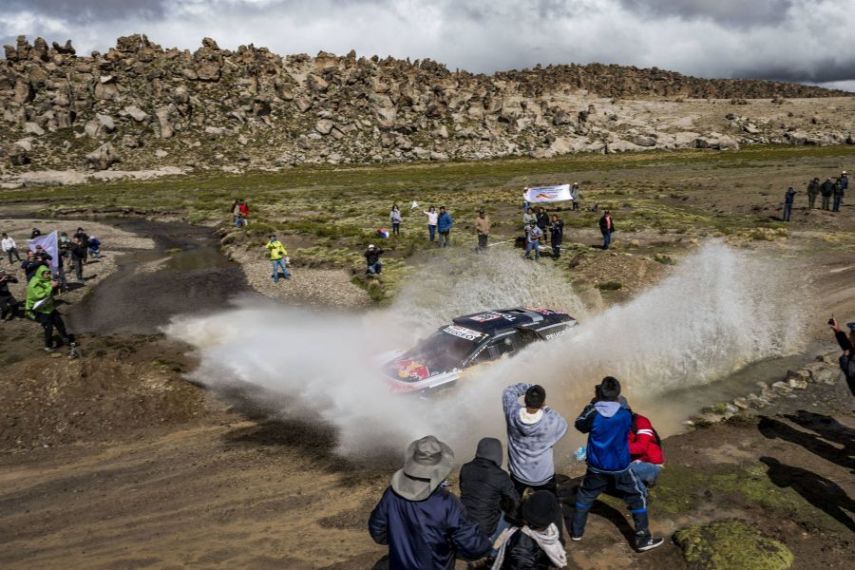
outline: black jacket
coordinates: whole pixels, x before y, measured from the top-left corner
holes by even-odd
[[[539,228],[545,232],[550,224],[549,215],[542,211],[537,215],[536,224]]]
[[[517,531],[508,541],[505,552],[505,557],[501,569],[504,570],[546,570],[554,568],[548,556],[533,539],[528,536],[521,531]]]
[[[605,234],[605,233],[609,233],[608,223],[605,215],[600,218],[599,223],[599,227],[601,232]],[[616,228],[615,227],[614,220],[615,219],[611,218],[611,232],[614,232]]]
[[[364,254],[366,261],[369,266],[373,265],[379,261],[380,257],[385,251],[380,248],[376,248],[372,250],[367,250]]]
[[[827,180],[821,184],[820,188],[820,192],[822,196],[831,196],[834,190],[834,184],[831,180]]]
[[[481,529],[488,537],[495,532],[502,510],[503,499],[508,504],[509,510],[513,510],[519,500],[519,496],[507,472],[503,470],[492,460],[482,457],[477,457],[472,461],[463,465],[460,472],[461,501],[466,509],[468,518],[479,525]]]
[[[81,244],[73,243],[69,248],[72,260],[76,261],[80,261],[86,258],[86,247]]]
[[[550,228],[551,240],[552,245],[558,245],[562,243],[563,239],[563,232],[564,224],[560,220],[556,222],[553,222]]]
[[[0,279],[0,304],[4,304],[9,301],[13,301],[14,298],[9,289],[8,286],[9,283],[18,283],[18,279],[8,274],[4,279]]]

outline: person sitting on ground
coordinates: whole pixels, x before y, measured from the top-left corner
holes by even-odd
[[[808,203],[808,209],[815,209],[815,205],[816,199],[819,194],[820,184],[819,178],[815,177],[808,183],[807,189]]]
[[[563,234],[564,226],[563,221],[556,215],[552,215],[552,222],[550,228],[550,234],[553,259],[559,259],[561,247],[563,240]]]
[[[270,236],[268,243],[265,246],[269,254],[272,265],[272,280],[275,285],[279,281],[280,269],[285,279],[290,279],[290,273],[287,267],[286,256],[288,255],[284,245],[278,240],[275,234]]]
[[[82,243],[80,238],[76,234],[69,248],[70,256],[75,273],[75,278],[78,283],[84,283],[85,281],[83,271],[84,262],[87,254],[85,246]]]
[[[54,348],[53,331],[55,327],[59,334],[62,342],[71,348],[71,356],[75,355],[75,341],[74,336],[68,333],[60,313],[56,310],[53,296],[54,290],[59,284],[51,278],[48,266],[40,265],[36,270],[35,274],[28,284],[25,311],[27,316],[39,322],[43,326],[44,340],[44,351],[53,352]]]
[[[521,496],[528,487],[534,490],[546,490],[557,494],[553,448],[564,436],[567,430],[567,422],[560,414],[546,406],[546,392],[542,386],[523,383],[518,383],[505,388],[502,397],[503,410],[506,419],[510,475],[515,487]],[[524,396],[524,405],[519,402],[519,398]]]
[[[513,513],[519,501],[519,495],[508,473],[502,469],[503,457],[501,441],[494,438],[484,438],[479,441],[474,461],[462,465],[459,480],[462,502],[470,519],[477,523],[484,534],[490,537],[491,543],[495,541],[499,533],[508,527],[506,513]]]
[[[630,468],[637,478],[643,482],[648,488],[654,486],[657,479],[664,465],[664,457],[661,445],[661,439],[649,419],[637,413],[632,413],[632,425],[629,435],[629,450],[632,462]]]
[[[480,209],[475,221],[475,226],[478,242],[477,251],[484,251],[487,247],[491,226],[491,222],[489,216],[486,215],[484,210]]]
[[[393,235],[400,236],[400,228],[402,221],[402,215],[399,208],[397,204],[393,204],[393,205],[390,211],[390,222],[392,226],[392,231]]]
[[[540,256],[540,252],[539,248],[540,242],[543,236],[543,232],[541,230],[533,220],[530,224],[526,237],[526,244],[524,256],[525,259],[531,259],[529,255],[532,250],[535,255],[534,259],[538,260]]]
[[[555,519],[561,517],[560,505],[556,496],[550,492],[541,490],[531,494],[522,503],[520,509],[523,526],[513,526],[504,531],[496,541],[499,546],[492,570],[547,570],[553,568],[565,568],[567,564],[567,557],[561,534],[561,529],[554,523]]]
[[[18,283],[18,279],[4,270],[0,270],[0,320],[12,320],[17,314],[19,303],[14,297],[8,287],[10,283]]]
[[[88,248],[90,253],[92,254],[94,258],[99,259],[101,251],[101,242],[96,236],[92,235],[89,239],[89,244]]]
[[[382,271],[382,264],[379,257],[384,253],[384,250],[375,246],[374,244],[370,244],[364,254],[367,266],[366,273],[369,275],[379,275]]]
[[[837,341],[840,347],[843,352],[839,358],[839,365],[845,377],[851,394],[855,397],[855,321],[847,324],[850,331],[849,337],[845,334],[837,320],[832,317],[828,323],[834,332]]]
[[[0,246],[2,250],[8,257],[9,265],[13,264],[13,255],[18,262],[22,261],[18,252],[17,245],[14,239],[4,232],[3,231],[0,241]]]
[[[822,183],[820,187],[821,201],[821,210],[830,210],[831,206],[831,198],[833,194],[834,190],[834,182],[832,182],[831,178],[826,178],[826,180]]]
[[[615,229],[614,223],[609,210],[605,210],[603,215],[599,221],[599,226],[603,239],[603,243],[602,250],[608,250],[611,242],[611,237]]]
[[[794,203],[794,199],[797,192],[791,185],[787,190],[785,194],[785,198],[783,210],[783,221],[790,221],[793,207]]]
[[[646,490],[630,468],[629,436],[632,422],[632,413],[620,400],[620,383],[616,378],[608,376],[595,389],[596,396],[584,409],[574,424],[578,431],[588,434],[586,453],[587,459],[587,469],[582,482],[577,491],[575,510],[571,527],[571,540],[580,541],[584,534],[588,513],[599,495],[607,489],[612,489],[621,494],[633,517],[635,525],[635,549],[640,552],[660,546],[663,542],[662,538],[652,537],[649,528]]]
[[[370,535],[375,542],[389,547],[388,567],[394,569],[431,570],[452,570],[455,566],[455,556],[473,560],[483,557],[491,550],[492,545],[477,523],[467,520],[465,509],[458,499],[446,489],[446,480],[454,465],[454,455],[451,448],[433,436],[428,436],[411,443],[407,449],[404,466],[392,476],[391,483],[370,515],[368,526]]]

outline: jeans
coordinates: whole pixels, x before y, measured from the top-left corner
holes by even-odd
[[[445,231],[439,231],[439,247],[448,247],[450,244],[450,230]]]
[[[243,218],[239,215],[235,215],[234,218],[234,223],[235,227],[239,228],[242,227],[243,223]]]
[[[505,516],[504,513],[502,513],[497,523],[496,529],[493,534],[489,537],[491,544],[495,544],[495,542],[499,537],[504,530],[510,527],[510,525]],[[499,551],[494,548],[491,552],[491,556],[495,557]]]
[[[7,252],[9,263],[12,264],[13,262],[13,254],[19,263],[22,261],[18,253],[17,248],[10,248]]]
[[[278,284],[280,269],[286,279],[290,279],[290,274],[285,264],[284,258],[276,260],[272,260],[272,278],[274,282]]]
[[[395,235],[400,235],[400,224],[399,222],[397,223],[392,223],[392,233]]]
[[[487,245],[489,236],[486,234],[478,234],[478,250],[483,250],[487,248]]]
[[[605,250],[609,249],[609,248],[611,241],[611,232],[604,232],[602,233],[603,237],[603,249]]]
[[[53,348],[53,329],[56,328],[63,343],[69,344],[74,341],[74,337],[68,334],[61,316],[58,311],[55,310],[49,314],[41,313],[37,311],[34,312],[37,321],[42,325],[44,334],[44,343],[46,348]]]
[[[429,239],[432,243],[435,239],[437,227],[436,225],[428,225]]]
[[[791,204],[786,204],[785,202],[783,213],[783,220],[786,221],[790,221],[792,210],[793,205]]]
[[[367,267],[367,273],[370,275],[374,275],[382,273],[382,264],[379,260],[373,264],[369,264]]]
[[[526,241],[526,245],[524,257],[527,259],[530,259],[529,254],[532,251],[534,251],[536,260],[540,258],[539,246],[539,242],[532,242]]]
[[[647,486],[654,484],[663,467],[660,465],[639,461],[635,461],[630,464],[630,469],[635,475],[639,479]]]
[[[629,468],[619,472],[606,472],[594,471],[589,467],[577,492],[575,510],[572,523],[571,532],[572,537],[582,537],[584,534],[588,513],[598,496],[604,491],[611,489],[621,494],[634,519],[636,535],[637,538],[649,536],[649,525],[647,511],[646,489],[642,483]]]
[[[91,247],[90,245],[89,250],[89,254],[90,252],[93,256],[93,257],[97,259],[100,258],[100,247]]]
[[[840,210],[840,206],[842,205],[843,196],[841,193],[840,195],[836,194],[833,197],[833,206],[832,211],[837,212],[841,211]]]

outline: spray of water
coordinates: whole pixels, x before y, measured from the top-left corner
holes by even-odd
[[[340,453],[359,457],[401,448],[406,442],[431,432],[461,449],[469,449],[483,435],[503,436],[500,396],[504,386],[518,381],[544,384],[551,406],[571,419],[591,396],[595,382],[608,373],[621,379],[631,403],[655,418],[682,416],[674,401],[662,401],[669,390],[711,382],[752,361],[799,350],[803,326],[792,299],[799,292],[769,262],[714,242],[701,248],[681,264],[670,278],[628,303],[589,317],[563,278],[550,268],[521,261],[512,253],[491,252],[489,256],[446,257],[422,269],[391,308],[362,315],[319,314],[273,305],[239,304],[233,309],[206,317],[177,319],[166,329],[169,335],[194,345],[202,362],[192,378],[229,397],[248,398],[274,415],[337,427]],[[548,306],[570,312],[582,322],[572,334],[530,347],[512,359],[503,360],[473,372],[445,397],[429,401],[391,395],[383,384],[376,355],[393,348],[406,348],[413,340],[461,313],[517,305]]]

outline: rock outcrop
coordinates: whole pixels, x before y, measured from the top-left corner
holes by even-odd
[[[725,111],[732,102],[774,98],[776,109],[785,109],[791,98],[848,97],[852,94],[796,84],[753,81],[699,79],[661,70],[607,65],[561,65],[483,75],[451,70],[436,62],[356,57],[354,51],[342,57],[331,54],[281,56],[251,45],[225,51],[208,37],[196,51],[161,48],[142,34],[119,38],[108,52],[79,57],[70,41],[62,45],[38,38],[32,46],[22,35],[14,46],[5,46],[5,60],[0,60],[0,146],[6,150],[1,169],[110,168],[115,162],[141,169],[167,165],[221,168],[283,167],[304,163],[351,163],[493,158],[507,156],[547,157],[574,152],[611,152],[682,148],[735,149],[751,143],[812,144],[842,144],[852,141],[851,128],[838,122],[817,120],[805,124],[740,116]],[[689,99],[708,104],[715,121],[680,113],[680,104]],[[27,151],[12,142],[26,137],[29,142]]]

